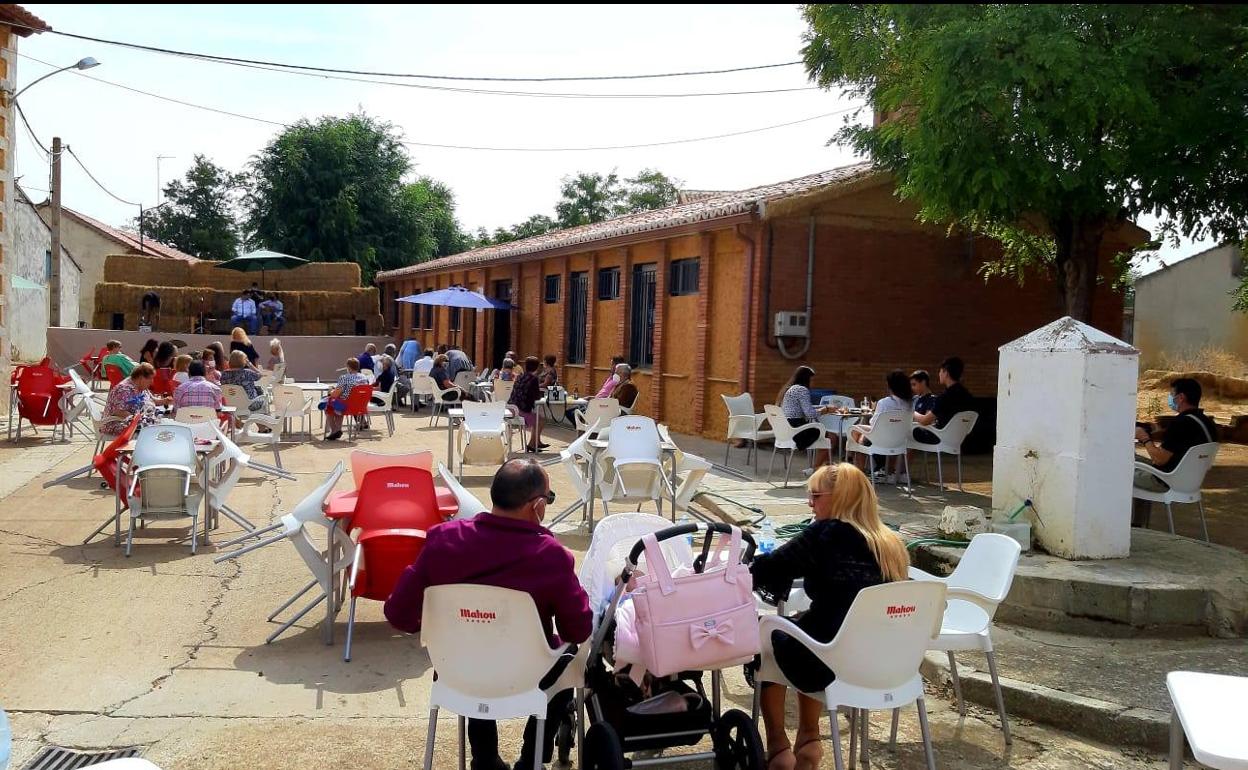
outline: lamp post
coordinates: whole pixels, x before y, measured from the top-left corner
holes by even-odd
[[[161,177],[161,172],[160,168],[162,159],[174,159],[176,156],[156,155],[156,178],[157,182],[156,189],[156,198],[158,202],[162,196]]]
[[[49,326],[57,326],[60,322],[60,268],[61,246],[60,218],[61,210],[61,137],[54,137],[51,156],[51,173],[49,219],[52,255],[49,282]],[[72,69],[81,71],[99,66],[100,62],[92,57],[85,57],[74,64],[55,70],[40,77],[28,84],[13,95],[9,102],[16,103],[20,96],[35,85],[57,74]]]

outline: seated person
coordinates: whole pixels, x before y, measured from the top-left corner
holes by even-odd
[[[397,370],[392,357],[386,354],[381,354],[376,361],[379,372],[375,382],[375,393],[382,393],[389,392],[395,387]],[[385,401],[376,395],[369,401],[379,406],[385,405]]]
[[[470,373],[474,371],[474,365],[466,354],[457,346],[451,346],[446,353],[448,359],[447,370],[450,378],[453,382],[460,372],[466,371]]]
[[[539,373],[539,385],[544,389],[554,386],[558,383],[558,371],[556,367],[557,357],[552,354],[547,354],[544,359],[544,364]]]
[[[576,577],[573,555],[541,524],[554,497],[545,471],[533,460],[510,460],[495,474],[490,491],[492,510],[470,519],[448,521],[430,530],[425,545],[413,564],[407,567],[384,606],[385,616],[394,627],[409,633],[420,632],[424,594],[428,587],[446,584],[482,584],[524,591],[532,595],[552,649],[565,642],[584,643],[592,631],[592,614],[587,595]],[[499,755],[495,721],[468,719],[467,735],[471,748],[473,770],[507,770]],[[567,712],[572,691],[555,694],[548,706],[542,751],[543,761],[550,763],[557,724]],[[517,768],[531,768],[534,762],[536,722],[530,717],[524,731],[524,741]],[[562,639],[553,632],[556,625]]]
[[[174,373],[172,378],[173,382],[180,384],[186,381],[189,376],[188,372],[189,366],[194,360],[191,355],[179,355],[175,358],[173,367]]]
[[[878,584],[908,579],[909,555],[903,541],[880,520],[876,495],[865,475],[852,465],[842,463],[820,467],[808,481],[808,503],[815,519],[806,529],[769,554],[755,556],[751,566],[755,589],[773,602],[786,596],[794,580],[801,578],[811,602],[810,609],[793,619],[801,629],[819,643],[833,640],[859,591]],[[819,767],[823,740],[819,729],[824,705],[802,693],[820,692],[833,682],[836,675],[802,644],[780,630],[771,633],[776,663],[787,679],[798,689],[798,726],[795,741],[791,744],[785,730],[785,686],[771,682],[762,686],[761,703],[769,768]]]
[[[101,362],[101,367],[109,365],[117,367],[120,371],[123,377],[128,377],[134,369],[137,364],[133,359],[121,352],[122,344],[116,340],[109,340],[105,347],[107,352]]]
[[[235,350],[230,353],[229,362],[230,368],[220,373],[220,385],[235,385],[242,388],[250,401],[248,408],[250,412],[257,413],[265,411],[266,400],[257,383],[262,376],[256,369],[249,366],[247,354],[241,350]]]
[[[440,390],[447,391],[442,397],[444,401],[455,401],[458,393],[459,401],[477,401],[474,397],[454,384],[453,379],[449,374],[448,366],[449,360],[447,354],[438,354],[433,360],[433,365],[428,374]]]
[[[229,349],[231,353],[235,351],[240,351],[244,352],[246,356],[247,366],[256,368],[260,356],[246,332],[242,327],[236,327],[232,331]]]
[[[155,361],[155,356],[156,352],[159,347],[159,342],[155,339],[148,339],[140,350],[139,363],[147,363],[152,364],[153,368],[157,368]]]
[[[1201,444],[1212,443],[1218,440],[1219,431],[1214,421],[1199,408],[1203,388],[1198,381],[1188,378],[1179,378],[1172,381],[1169,402],[1170,408],[1177,412],[1178,416],[1167,424],[1163,439],[1159,442],[1153,439],[1150,429],[1140,426],[1136,427],[1136,440],[1142,443],[1151,464],[1164,473],[1172,472],[1191,448]],[[1135,470],[1134,486],[1144,490],[1160,492],[1167,491],[1168,486],[1147,471]]]
[[[154,398],[150,391],[156,373],[150,363],[138,363],[128,376],[110,390],[104,408],[104,419],[99,428],[101,434],[109,438],[119,436],[129,425],[135,414],[141,414],[140,429],[159,422],[156,405],[169,403],[168,397]]]
[[[516,376],[515,370],[517,365],[514,360],[510,358],[506,358],[502,362],[501,366],[494,375],[494,380],[513,381]]]
[[[910,380],[902,370],[894,370],[887,375],[886,379],[889,395],[877,401],[869,424],[853,426],[850,433],[854,441],[865,446],[870,446],[869,435],[881,416],[886,412],[905,412],[912,409]],[[866,468],[866,462],[869,456],[861,453],[855,453],[855,463],[861,468]],[[899,457],[889,457],[886,461],[895,466],[891,469],[895,474],[900,464]],[[890,474],[889,483],[896,481],[894,477]]]
[[[940,444],[939,437],[922,426],[933,426],[939,429],[943,428],[959,413],[965,411],[975,411],[973,397],[961,382],[964,365],[959,357],[948,357],[941,363],[938,373],[938,379],[946,389],[936,397],[930,411],[924,414],[915,413],[913,435],[916,441],[927,444]]]
[[[621,363],[615,367],[615,376],[618,380],[609,397],[617,400],[622,410],[633,410],[639,394],[638,389],[631,379],[631,367],[627,364]]]
[[[251,291],[247,290],[242,290],[232,304],[230,322],[233,327],[245,326],[253,333],[257,333],[259,329],[257,307]]]
[[[259,303],[259,311],[262,325],[267,326],[269,334],[280,334],[284,326],[284,305],[276,294],[270,293]]]
[[[204,349],[201,355],[201,361],[204,365],[205,369],[205,377],[210,381],[216,384],[220,384],[220,376],[219,371],[225,367],[219,366],[217,359],[220,354],[215,348],[209,347]]]
[[[924,415],[931,412],[936,396],[930,389],[930,376],[926,370],[917,370],[910,375],[910,382],[912,397],[912,407],[915,415]]]
[[[188,366],[187,379],[175,389],[172,400],[175,416],[177,410],[183,407],[194,406],[203,406],[219,409],[223,404],[221,389],[205,377],[206,370],[202,361],[191,361]]]
[[[270,356],[267,361],[267,369],[271,371],[275,370],[277,366],[286,363],[283,346],[279,339],[275,338],[270,341]]]
[[[611,366],[611,375],[607,377],[603,384],[595,395],[594,398],[606,398],[611,397],[611,393],[619,383],[619,379],[616,373],[616,367],[626,362],[624,356],[613,356]]]
[[[413,374],[430,374],[434,364],[435,355],[433,350],[428,350],[414,362],[411,368]]]
[[[540,364],[539,359],[530,355],[524,362],[524,373],[516,380],[508,403],[515,407],[529,432],[528,452],[535,453],[549,446],[540,442],[540,432],[536,412],[536,401],[542,397],[537,374]]]
[[[367,380],[361,373],[360,361],[356,358],[347,358],[346,363],[347,372],[339,378],[334,388],[328,393],[326,398],[319,404],[318,408],[325,411],[326,430],[330,432],[326,436],[326,440],[335,441],[342,437],[343,416],[347,408],[347,399],[351,391],[355,386],[368,384]]]
[[[358,357],[358,361],[360,370],[370,370],[375,372],[375,364],[374,357],[377,353],[376,345],[372,343],[368,343],[364,351]]]
[[[160,342],[154,354],[152,363],[156,369],[171,368],[176,355],[176,347],[169,341]]]
[[[778,400],[785,417],[793,428],[817,422],[820,415],[832,411],[833,407],[817,407],[813,405],[809,387],[814,377],[814,370],[808,366],[799,366],[788,382],[779,392]],[[797,432],[793,438],[798,451],[804,451],[812,446],[821,436],[827,433],[821,426],[819,430],[811,428]],[[812,468],[805,469],[804,473],[809,476],[814,470],[830,461],[830,451],[821,449],[816,451]]]

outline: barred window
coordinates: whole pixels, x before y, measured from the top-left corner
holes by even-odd
[[[678,296],[694,294],[698,294],[699,274],[699,258],[692,258],[671,261],[669,288],[670,296]]]
[[[559,302],[560,283],[560,275],[550,275],[545,277],[544,303],[549,304],[554,304]]]
[[[461,323],[461,308],[455,307],[451,307],[449,310],[449,330],[458,332],[462,330]]]
[[[599,300],[614,300],[619,298],[620,292],[620,267],[601,268],[598,272],[598,289],[597,296]]]
[[[586,357],[588,278],[588,272],[576,272],[570,274],[567,310],[567,335],[568,341],[566,359],[568,363],[577,364],[585,363]]]
[[[423,305],[424,323],[423,325],[425,330],[433,330],[434,326],[434,319],[433,306],[429,305]]]
[[[653,365],[653,342],[655,321],[656,277],[656,265],[652,263],[637,265],[633,268],[632,286],[629,353],[630,363],[633,367],[647,368]]]

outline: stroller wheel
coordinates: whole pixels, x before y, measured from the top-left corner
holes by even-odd
[[[585,766],[584,770],[625,770],[622,745],[616,732],[611,726],[602,722],[591,726],[586,734],[583,752]]]
[[[714,725],[713,734],[714,750],[717,758],[716,763],[719,770],[762,770],[765,764],[763,746],[755,724],[748,715],[740,710],[734,709],[724,713]]]
[[[571,709],[575,707],[570,706],[569,714],[559,723],[555,739],[555,745],[557,749],[557,764],[562,767],[569,767],[571,763],[571,753],[575,743],[575,715]]]

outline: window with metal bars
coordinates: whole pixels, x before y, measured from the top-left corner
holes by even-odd
[[[449,330],[457,332],[462,330],[461,323],[461,308],[455,307],[451,307],[449,310]]]
[[[699,281],[699,258],[675,260],[671,262],[670,269],[669,292],[671,296],[679,296],[697,294]]]
[[[544,296],[544,302],[547,304],[554,304],[559,302],[560,284],[560,275],[549,275],[545,277]]]
[[[588,287],[588,272],[573,272],[569,277],[567,312],[567,346],[566,359],[569,364],[585,364],[586,354]]]
[[[598,271],[598,287],[597,296],[598,300],[614,300],[619,298],[620,292],[620,267],[611,267],[609,268],[603,268]]]
[[[423,328],[427,330],[433,330],[434,326],[434,321],[433,306],[429,305],[422,305],[423,319]]]
[[[633,271],[631,292],[630,343],[629,349],[630,365],[634,367],[647,368],[653,365],[654,351],[653,342],[654,338],[656,286],[656,265],[652,263],[635,265]]]
[[[401,306],[398,300],[399,298],[399,292],[396,290],[392,292],[393,306],[393,325],[396,329],[400,328],[401,322],[400,318]]]

